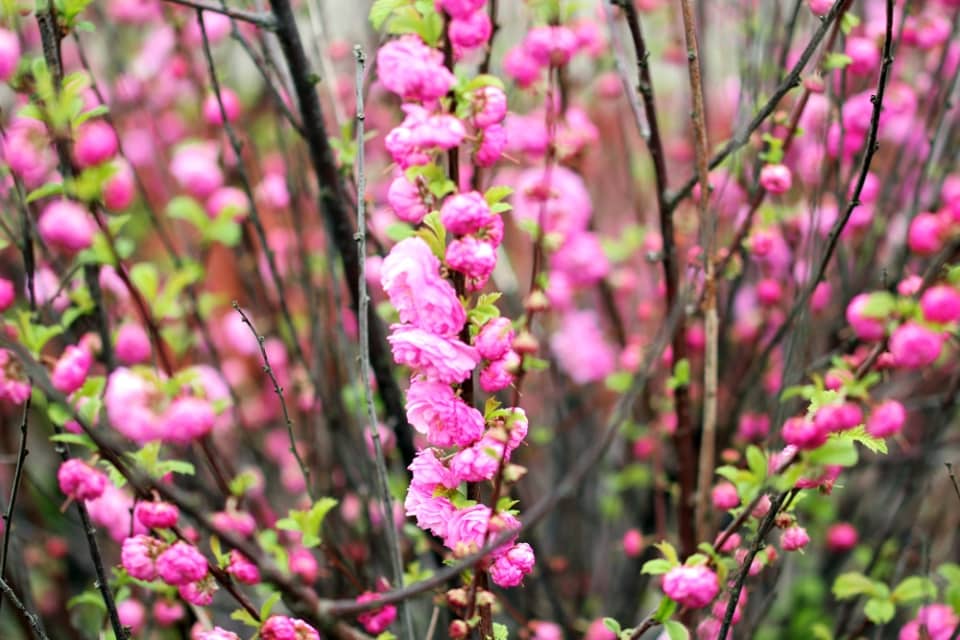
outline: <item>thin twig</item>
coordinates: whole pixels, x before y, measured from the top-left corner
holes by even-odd
[[[171,3],[195,9],[201,12],[207,11],[228,16],[232,19],[249,23],[266,30],[276,30],[276,21],[272,14],[266,12],[260,13],[239,9],[230,8],[224,5],[218,6],[197,0],[164,0]]]
[[[960,498],[960,485],[953,470],[952,463],[948,462],[944,462],[946,467],[953,486],[959,498]]]
[[[403,588],[403,572],[402,553],[393,514],[393,506],[388,483],[388,473],[381,441],[372,388],[370,359],[368,321],[369,298],[366,280],[366,237],[365,119],[363,93],[363,82],[366,57],[360,45],[355,45],[353,51],[356,64],[356,155],[355,166],[357,186],[357,229],[356,238],[359,266],[358,294],[359,302],[359,327],[361,370],[364,394],[374,450],[374,462],[376,473],[376,485],[383,511],[383,519],[393,574],[393,581],[397,588]],[[401,612],[406,637],[414,638],[410,603],[402,603]]]
[[[39,640],[50,640],[44,632],[38,616],[27,609],[7,582],[0,576],[0,589],[11,601],[29,623],[33,630]]]
[[[3,517],[4,527],[2,546],[0,550],[0,579],[5,578],[8,558],[8,552],[13,526],[13,514],[22,478],[25,460],[29,452],[27,448],[28,420],[32,397],[28,395],[24,404],[23,415],[20,425],[21,434],[16,465],[12,483],[10,496],[6,511]],[[0,599],[0,611],[4,600]]]
[[[264,344],[265,340],[264,336],[258,333],[251,321],[235,299],[231,304],[240,316],[243,323],[247,325],[257,341],[263,363],[262,369],[269,378],[273,386],[273,389],[279,400],[283,417],[287,430],[291,452],[295,458],[304,478],[307,493],[312,503],[315,500],[311,486],[310,473],[296,446],[296,439],[293,428],[293,423],[290,417],[284,395],[284,390],[280,385],[269,360]]]

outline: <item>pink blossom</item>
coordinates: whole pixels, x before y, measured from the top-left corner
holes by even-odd
[[[180,444],[185,444],[204,437],[212,430],[216,417],[210,403],[206,400],[195,397],[188,396],[175,399],[167,408],[161,419],[165,440]]]
[[[781,538],[781,547],[786,551],[794,551],[802,549],[808,544],[810,539],[805,529],[802,527],[795,525],[783,531]]]
[[[112,126],[106,122],[101,120],[87,121],[78,128],[73,148],[73,152],[77,163],[81,167],[89,167],[100,164],[114,157],[118,149],[118,141]]]
[[[906,412],[904,406],[899,402],[895,400],[886,400],[872,410],[866,424],[867,432],[874,437],[883,438],[895,435],[901,431],[906,419]]]
[[[571,29],[565,26],[540,26],[528,31],[523,43],[523,47],[531,58],[542,67],[555,66],[561,66],[567,63],[575,52],[578,45],[577,37]]]
[[[480,412],[467,404],[454,392],[447,382],[413,379],[407,394],[406,412],[409,422],[417,431],[424,433],[431,444],[444,447],[469,445],[481,437],[484,427],[484,419]]]
[[[431,531],[436,536],[441,537],[446,535],[446,528],[456,509],[446,497],[433,495],[433,492],[414,484],[409,487],[404,504],[406,515],[414,517],[419,528]]]
[[[60,466],[57,475],[59,485],[61,492],[73,499],[80,500],[93,500],[101,496],[109,482],[106,475],[102,472],[90,466],[81,460],[75,458],[64,461]]]
[[[391,183],[387,195],[387,200],[399,219],[414,224],[419,224],[428,213],[428,209],[424,202],[419,189],[403,175],[398,175]]]
[[[417,453],[408,468],[411,472],[411,483],[432,492],[439,484],[451,490],[458,487],[460,481],[436,456],[434,449],[426,448]]]
[[[110,424],[123,435],[140,444],[159,439],[163,433],[159,420],[149,404],[160,393],[152,383],[130,369],[119,367],[110,374],[104,398],[104,402]]]
[[[846,311],[846,318],[849,323],[858,337],[863,340],[872,341],[880,340],[884,336],[885,330],[883,319],[867,315],[867,308],[870,298],[869,294],[859,294],[850,301]]]
[[[319,632],[301,619],[296,619],[283,616],[270,616],[260,629],[260,636],[261,640],[320,640]]]
[[[856,528],[850,523],[841,522],[831,525],[828,529],[826,535],[826,544],[829,549],[834,552],[840,552],[847,551],[856,546],[859,537]]]
[[[475,90],[472,94],[471,101],[474,125],[478,128],[484,129],[502,122],[507,114],[507,97],[503,90],[496,86],[488,85]]]
[[[492,393],[505,389],[514,383],[515,373],[521,362],[519,355],[510,350],[503,358],[490,362],[486,367],[481,370],[479,378],[481,388],[488,393]]]
[[[715,598],[719,591],[719,584],[717,574],[704,565],[698,566],[680,566],[672,569],[663,577],[663,589],[666,595],[683,606],[693,609],[703,608]]]
[[[139,522],[144,526],[151,529],[163,529],[175,526],[179,518],[179,509],[173,504],[167,502],[157,501],[142,501],[136,503],[134,515]]]
[[[226,118],[227,122],[233,122],[239,117],[241,108],[240,102],[235,92],[229,88],[225,87],[221,87],[220,92],[220,101],[217,100],[216,94],[212,93],[207,96],[204,101],[202,107],[203,116],[207,123],[213,125],[222,125],[224,121],[220,105],[222,101],[223,110],[226,114]]]
[[[167,627],[171,626],[183,618],[185,613],[183,605],[177,601],[165,599],[160,599],[155,602],[153,608],[153,617],[161,627]]]
[[[629,558],[635,558],[639,556],[642,551],[644,546],[643,541],[643,537],[640,531],[636,529],[629,529],[624,535],[622,541],[624,552]]]
[[[17,34],[6,29],[0,29],[0,81],[7,82],[13,75],[16,70],[19,63],[21,53],[19,41]]]
[[[142,631],[146,618],[146,611],[142,603],[134,599],[128,599],[117,604],[117,611],[121,624],[126,627],[130,627],[132,633],[138,635]]]
[[[448,231],[457,236],[474,235],[482,234],[495,226],[495,220],[500,217],[491,211],[483,195],[475,191],[471,191],[454,195],[445,200],[440,211],[441,222]],[[495,244],[499,244],[498,238]]]
[[[238,582],[249,585],[259,584],[261,578],[257,566],[240,552],[235,549],[230,551],[230,563],[227,570]]]
[[[127,209],[132,203],[134,199],[135,184],[133,171],[125,160],[114,161],[115,171],[103,185],[101,194],[103,202],[107,209],[117,212]]]
[[[937,285],[926,290],[920,300],[920,307],[925,320],[936,323],[949,323],[960,319],[960,293],[955,288],[945,285]]]
[[[535,556],[532,548],[526,543],[517,543],[499,556],[490,567],[490,576],[493,582],[503,588],[518,586],[526,575],[532,572],[535,561]]]
[[[828,437],[829,433],[824,430],[813,421],[800,417],[791,417],[783,425],[781,434],[784,440],[788,445],[792,445],[804,450],[810,450],[818,448],[824,444]]]
[[[614,370],[616,363],[616,354],[601,332],[597,315],[592,311],[579,311],[564,315],[557,331],[551,336],[550,347],[557,359],[560,369],[569,376],[575,384],[584,384],[602,379]]]
[[[477,48],[485,44],[490,38],[492,31],[492,23],[486,11],[476,11],[463,17],[455,17],[449,22],[448,29],[449,38],[456,50],[468,50]]]
[[[308,584],[313,584],[316,580],[319,573],[319,566],[316,559],[309,549],[300,547],[293,550],[289,553],[288,565],[290,572],[298,576]]]
[[[457,81],[452,73],[444,67],[442,53],[425,45],[417,36],[407,35],[387,43],[380,48],[377,55],[377,67],[378,76],[386,88],[406,100],[425,102],[432,102],[445,95]]]
[[[514,332],[511,321],[505,317],[498,317],[490,320],[484,324],[474,339],[474,345],[481,357],[489,361],[500,359],[509,351],[514,339]]]
[[[572,285],[579,287],[585,287],[595,284],[609,273],[610,265],[599,239],[595,234],[587,231],[581,231],[568,236],[565,241],[550,258],[551,269],[564,273]]]
[[[504,72],[513,79],[520,87],[525,88],[533,84],[540,77],[541,66],[537,60],[521,45],[510,50],[504,55],[503,66]]]
[[[90,214],[78,203],[63,198],[52,202],[46,206],[40,216],[38,223],[38,229],[41,236],[46,243],[67,252],[74,253],[90,247],[97,228]]]
[[[479,482],[493,478],[499,468],[501,453],[504,447],[502,442],[485,438],[471,446],[463,449],[453,456],[450,461],[450,471],[452,479],[458,482]]]
[[[200,632],[197,637],[197,640],[241,640],[239,636],[235,633],[224,629],[221,627],[217,626],[210,630]]]
[[[548,172],[541,168],[528,169],[518,176],[516,191],[513,195],[514,215],[517,219],[538,223],[543,212],[543,233],[556,233],[565,238],[577,232],[585,231],[592,212],[592,205],[583,178],[566,167],[556,166]]]
[[[908,369],[918,369],[933,364],[940,355],[944,339],[942,334],[911,321],[903,324],[892,333],[889,342],[889,349],[893,357],[896,366]]]
[[[584,637],[584,640],[617,640],[617,635],[613,631],[606,627],[603,619],[598,618],[592,621]]]
[[[418,237],[410,237],[395,245],[383,262],[381,269],[381,283],[391,302],[398,312],[401,321],[439,336],[452,337],[457,335],[466,321],[466,313],[452,285],[440,276],[440,262],[433,254],[426,242]]]
[[[397,612],[395,605],[387,605],[382,607],[370,610],[358,615],[358,620],[363,626],[366,631],[371,634],[380,634],[387,630],[392,623],[396,620]],[[368,591],[357,597],[356,602],[361,603],[376,601],[380,596],[376,593]]]
[[[779,164],[770,165],[768,164],[761,169],[760,178],[760,183],[762,187],[772,194],[777,195],[789,191],[792,185],[792,175],[789,169],[785,165]]]
[[[847,68],[853,75],[868,75],[875,71],[879,66],[880,62],[880,51],[876,43],[872,39],[863,37],[852,37],[847,40],[845,48],[845,54],[852,60]]]
[[[766,437],[770,429],[770,418],[764,414],[748,413],[744,413],[741,417],[738,426],[738,433],[742,439],[749,441],[756,441],[761,440]]]
[[[932,255],[942,248],[943,242],[944,225],[939,217],[932,213],[919,213],[910,224],[908,232],[908,245],[911,251],[917,255],[926,256]]]
[[[74,345],[69,345],[58,360],[51,375],[51,384],[59,391],[65,394],[72,393],[81,387],[86,379],[93,361],[92,355],[84,348]]]
[[[134,500],[130,494],[108,483],[102,495],[98,499],[84,501],[93,523],[107,530],[111,538],[119,543],[126,539],[130,535],[131,527],[135,534],[147,533],[146,528],[136,520],[131,518],[131,512]]]
[[[213,597],[218,588],[217,583],[212,576],[208,576],[199,581],[186,583],[178,586],[178,593],[185,601],[198,606],[208,606],[212,603]]]
[[[496,124],[488,127],[481,132],[480,137],[480,144],[476,147],[474,159],[479,166],[484,168],[493,166],[500,158],[507,144],[507,136],[505,128],[501,124]]]
[[[814,15],[819,16],[823,16],[828,13],[833,4],[833,0],[807,0],[807,3]]]
[[[215,190],[206,201],[205,208],[208,215],[211,219],[218,219],[226,215],[235,221],[240,222],[249,215],[250,209],[249,201],[244,191],[236,187],[226,186]]]
[[[916,617],[901,628],[898,640],[948,640],[952,635],[955,628],[960,620],[949,605],[936,603],[924,606],[919,609]],[[925,629],[925,634],[920,631],[921,626]]]
[[[16,292],[13,282],[5,278],[0,277],[0,312],[5,311],[12,306],[16,299]]]
[[[727,510],[732,509],[740,504],[740,498],[736,488],[732,483],[726,482],[721,482],[712,489],[711,495],[713,506],[719,510]]]
[[[464,274],[467,280],[467,289],[472,290],[480,290],[487,281],[495,266],[497,259],[496,248],[489,242],[470,236],[453,240],[448,244],[445,256],[445,261],[450,268]]]
[[[433,381],[450,384],[461,382],[468,378],[480,359],[475,349],[455,339],[436,335],[415,327],[395,324],[391,326],[391,335],[387,338],[391,345],[394,359],[398,364],[408,366],[416,372]]]
[[[195,143],[180,147],[174,154],[170,164],[170,171],[176,181],[196,198],[205,199],[224,183],[224,177],[218,162],[216,148],[206,144],[199,144]]]
[[[146,581],[152,581],[157,575],[155,563],[157,555],[162,547],[162,542],[149,536],[143,535],[138,535],[124,539],[121,550],[121,563],[125,570],[134,578]]]
[[[454,18],[463,18],[475,12],[483,9],[487,0],[438,0],[437,5],[450,16]]]
[[[206,560],[200,552],[193,545],[180,541],[172,545],[157,557],[156,568],[158,576],[165,582],[173,586],[179,586],[201,580],[207,573],[208,568]]]
[[[118,359],[122,364],[129,365],[137,364],[146,361],[151,355],[151,345],[148,335],[142,326],[134,322],[128,322],[120,326],[116,338],[115,352]]]

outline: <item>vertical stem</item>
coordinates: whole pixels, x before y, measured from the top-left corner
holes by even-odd
[[[12,518],[21,482],[25,459],[29,452],[27,448],[28,422],[28,417],[31,405],[31,396],[28,396],[24,404],[23,416],[20,426],[21,435],[17,460],[11,488],[10,497],[5,514],[3,515],[4,525],[2,544],[0,551],[0,580],[5,579],[9,545],[12,531]],[[4,600],[0,597],[0,611]]]
[[[400,544],[393,516],[392,501],[388,484],[388,474],[380,437],[371,384],[371,372],[368,324],[370,299],[367,291],[366,274],[366,249],[365,190],[366,186],[364,141],[365,133],[365,119],[363,93],[365,55],[360,45],[354,45],[354,53],[356,64],[356,157],[355,163],[357,187],[357,229],[356,238],[359,268],[358,290],[361,369],[365,399],[375,454],[376,484],[383,511],[383,521],[386,532],[393,573],[394,587],[403,588],[403,568]],[[406,637],[413,638],[414,634],[409,602],[405,602],[400,605]]]

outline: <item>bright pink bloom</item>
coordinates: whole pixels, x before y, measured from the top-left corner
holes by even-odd
[[[492,23],[486,11],[477,11],[463,17],[455,17],[449,22],[448,29],[449,37],[456,51],[475,49],[487,43],[492,33]]]
[[[236,187],[226,186],[215,190],[207,200],[205,204],[206,211],[211,219],[217,219],[224,215],[228,215],[235,221],[240,222],[249,215],[250,209],[249,201],[244,191]]]
[[[840,552],[847,551],[855,547],[858,541],[858,533],[855,527],[849,523],[842,522],[831,525],[827,531],[826,536],[826,543],[828,548],[834,552]]]
[[[622,545],[625,553],[630,558],[637,558],[643,550],[643,537],[640,531],[636,529],[630,529],[625,533],[622,541]]]
[[[423,200],[418,187],[402,175],[398,175],[391,183],[387,195],[387,200],[399,219],[414,224],[419,224],[429,211]]]
[[[75,159],[80,167],[88,167],[100,164],[114,157],[118,149],[118,141],[112,126],[103,120],[93,120],[85,123],[78,128],[73,149]]]
[[[505,389],[513,383],[515,377],[514,373],[520,365],[521,361],[519,355],[511,351],[501,359],[490,362],[481,372],[479,378],[481,388],[488,393],[493,393],[500,390]]]
[[[579,311],[564,315],[559,328],[550,338],[550,346],[558,361],[559,367],[575,384],[584,384],[602,379],[612,372],[616,365],[616,353],[603,336],[596,313],[592,311]]]
[[[764,414],[745,413],[741,417],[738,426],[738,434],[744,439],[748,441],[756,441],[761,440],[766,437],[770,429],[770,420],[768,416]]]
[[[543,209],[543,232],[548,233],[556,233],[565,238],[581,231],[585,231],[592,212],[591,200],[582,176],[562,166],[556,166],[547,174],[543,168],[537,168],[526,170],[518,176],[516,191],[513,195],[514,215],[516,219],[537,223]]]
[[[201,580],[207,573],[208,569],[206,559],[195,547],[187,543],[180,541],[172,545],[157,557],[156,566],[158,576],[165,582],[173,586],[179,586]]]
[[[455,339],[436,335],[415,327],[395,324],[391,326],[391,335],[387,338],[391,345],[394,360],[399,364],[407,366],[430,380],[449,384],[458,383],[468,378],[480,359],[475,349]]]
[[[101,194],[103,202],[107,209],[117,212],[127,209],[133,203],[135,192],[135,182],[132,170],[127,162],[121,160],[113,162],[116,169],[112,176],[108,178],[103,185]]]
[[[488,85],[474,91],[472,95],[473,122],[477,128],[484,129],[502,122],[507,114],[507,97],[503,90],[496,86]]]
[[[789,445],[794,445],[800,449],[809,450],[818,448],[824,444],[828,437],[828,432],[819,427],[815,422],[801,417],[791,417],[783,425],[781,434],[785,442]]]
[[[492,361],[502,358],[510,349],[514,338],[514,332],[511,321],[505,317],[496,317],[485,323],[474,339],[474,345],[481,358]]]
[[[905,323],[896,329],[892,334],[889,341],[889,349],[893,357],[896,366],[908,369],[919,369],[934,363],[940,355],[942,349],[944,338],[942,334],[911,321]]]
[[[177,182],[196,198],[205,199],[224,183],[224,177],[218,161],[216,148],[206,144],[190,144],[179,148],[174,154],[170,164],[170,171]]]
[[[721,482],[712,489],[711,495],[713,506],[719,510],[727,510],[732,509],[740,504],[740,498],[736,488],[732,483],[726,482]]]
[[[218,626],[217,626],[212,629],[207,631],[202,631],[197,635],[197,640],[241,640],[239,636],[233,632],[224,629]]]
[[[38,227],[39,232],[44,241],[48,244],[70,253],[74,253],[90,247],[97,228],[90,214],[78,203],[63,198],[50,203],[44,209],[40,216]]]
[[[101,496],[109,483],[107,476],[102,472],[90,466],[81,460],[75,458],[64,461],[60,466],[57,475],[60,491],[74,500],[93,500]]]
[[[828,13],[833,4],[833,0],[807,0],[807,3],[814,15],[823,16]]]
[[[960,293],[955,288],[945,285],[936,285],[925,291],[920,300],[920,305],[925,321],[937,323],[949,323],[960,319]]]
[[[288,566],[290,571],[301,578],[308,584],[313,584],[316,580],[319,573],[319,566],[316,559],[309,549],[300,547],[291,551],[289,555]]]
[[[617,640],[617,635],[606,626],[603,619],[598,618],[592,621],[583,640]]]
[[[768,164],[761,169],[760,178],[760,183],[762,187],[772,194],[777,195],[789,191],[792,185],[792,175],[790,169],[781,164]]]
[[[532,572],[535,561],[535,555],[531,546],[526,543],[518,543],[499,556],[490,567],[490,575],[493,582],[499,586],[505,588],[517,586],[522,583],[523,577]]]
[[[453,240],[448,244],[445,256],[445,261],[450,268],[461,273],[466,277],[468,290],[479,290],[485,285],[497,262],[496,248],[488,242],[471,236],[467,236]]]
[[[541,67],[537,60],[536,61],[522,45],[509,50],[505,55],[503,61],[503,68],[505,73],[512,78],[520,87],[525,88],[533,84],[540,76]]]
[[[542,67],[565,65],[577,50],[578,42],[575,33],[569,28],[565,26],[540,26],[528,31],[523,43],[523,47],[531,58]]]
[[[902,627],[897,640],[948,640],[952,637],[953,631],[960,620],[950,606],[938,603],[921,607],[917,614],[916,618]],[[925,633],[921,634],[920,629],[923,625]]]
[[[129,365],[137,364],[146,361],[151,355],[151,345],[148,335],[142,326],[133,322],[129,322],[122,325],[117,333],[115,350],[117,358],[122,364]]]
[[[185,601],[195,605],[204,607],[208,606],[212,603],[213,597],[218,588],[217,582],[210,575],[202,580],[181,585],[178,588],[178,593]]]
[[[486,168],[494,165],[500,158],[507,144],[507,137],[505,128],[499,124],[494,124],[481,131],[480,138],[480,142],[475,151],[475,160],[478,166]]]
[[[142,501],[136,503],[135,512],[135,518],[144,526],[151,529],[163,529],[173,527],[177,522],[179,518],[179,510],[176,505],[167,502],[157,501]]]
[[[448,231],[457,236],[462,236],[481,233],[495,226],[495,220],[500,217],[491,211],[483,195],[475,191],[453,195],[445,200],[440,211],[441,222]]]
[[[850,302],[846,311],[846,319],[850,324],[858,338],[868,341],[875,341],[883,338],[885,331],[883,319],[867,315],[866,311],[866,307],[869,301],[869,294],[862,293],[854,297]]]
[[[387,43],[380,48],[377,54],[377,67],[378,76],[385,87],[405,100],[431,103],[445,95],[455,83],[456,79],[450,71],[444,67],[442,52],[427,46],[417,36],[407,35]]]
[[[162,628],[171,626],[184,617],[185,613],[183,605],[179,602],[172,600],[163,599],[155,601],[152,612],[154,618]]]
[[[435,450],[431,448],[425,448],[417,453],[408,468],[411,472],[411,483],[426,490],[432,491],[439,485],[452,489],[459,485],[459,481],[443,463],[437,459]]]
[[[221,87],[220,95],[227,122],[233,122],[239,117],[241,108],[240,102],[234,91],[225,87]],[[212,93],[205,98],[202,106],[202,110],[204,118],[208,124],[215,125],[223,125],[223,115],[216,94]]]
[[[786,551],[794,551],[802,549],[809,543],[810,539],[805,529],[802,527],[795,525],[783,531],[781,538],[781,547]]]
[[[80,388],[86,379],[93,362],[93,358],[89,351],[75,345],[69,345],[58,360],[51,374],[51,382],[56,389],[65,394],[69,394]]]
[[[16,296],[15,288],[13,282],[5,278],[0,277],[0,312],[7,310],[15,302]]]
[[[19,63],[21,51],[18,37],[16,33],[5,29],[0,29],[0,81],[6,82],[11,78],[16,70]]]
[[[872,39],[863,37],[852,37],[847,40],[845,50],[846,55],[850,57],[851,61],[847,68],[853,75],[868,75],[875,71],[879,66],[880,62],[880,51],[876,43]]]
[[[284,616],[270,616],[260,629],[260,636],[261,640],[320,640],[320,636],[317,630],[302,620],[291,618]]]
[[[565,241],[550,257],[550,265],[552,270],[563,273],[572,285],[578,287],[586,287],[595,284],[608,274],[610,270],[610,264],[597,235],[587,231],[581,231],[568,236]]]
[[[240,552],[235,549],[230,551],[230,563],[227,570],[238,582],[249,585],[259,584],[261,578],[257,566],[254,564]]]
[[[440,262],[423,239],[412,236],[395,245],[383,262],[381,269],[381,283],[391,302],[398,312],[401,321],[435,335],[453,338],[459,333],[466,320],[466,313],[452,285],[440,276]]]
[[[872,410],[866,425],[867,432],[874,437],[883,438],[891,436],[900,432],[906,420],[906,412],[904,406],[899,402],[895,400],[886,400]]]
[[[142,603],[134,599],[128,599],[117,604],[117,611],[121,624],[126,627],[130,627],[133,634],[138,635],[142,631],[146,618],[146,610]]]
[[[458,484],[462,482],[479,482],[493,478],[499,467],[501,454],[503,450],[503,443],[488,438],[484,438],[472,446],[463,449],[450,459],[450,471],[452,479]]]
[[[716,574],[705,565],[698,566],[682,566],[671,569],[663,578],[663,590],[666,595],[680,604],[691,609],[703,608],[715,598],[719,591],[719,582]]]
[[[125,570],[134,578],[146,581],[151,581],[156,578],[156,558],[163,543],[156,539],[146,535],[137,535],[125,539],[122,544],[121,555],[121,563]]]
[[[920,213],[914,218],[909,227],[908,234],[908,246],[913,253],[923,256],[931,255],[942,249],[944,228],[941,218],[932,213]]]
[[[484,427],[483,415],[479,411],[465,403],[452,389],[448,383],[428,380],[414,379],[407,393],[406,411],[409,422],[419,432],[426,434],[428,442],[440,447],[459,446],[466,446],[473,443],[482,436]]]
[[[483,9],[487,0],[438,0],[439,7],[449,15],[454,18],[463,18],[475,12]]]
[[[446,535],[447,522],[452,518],[456,509],[447,498],[440,496],[434,496],[432,490],[427,490],[413,483],[409,488],[404,502],[405,512],[407,516],[415,517],[418,527],[432,532],[435,536],[442,537]]]
[[[211,404],[206,400],[195,397],[187,396],[176,399],[168,406],[161,419],[163,423],[164,439],[168,441],[180,444],[185,444],[201,438],[208,434],[212,430],[216,417]]]
[[[380,634],[387,630],[392,623],[396,620],[397,612],[395,605],[386,605],[386,606],[368,611],[357,616],[357,618],[367,632],[371,634]],[[361,603],[375,601],[379,598],[379,594],[368,591],[357,597],[356,602]]]

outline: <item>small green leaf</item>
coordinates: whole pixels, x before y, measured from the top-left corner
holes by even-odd
[[[811,464],[824,465],[836,465],[846,467],[857,465],[858,455],[856,448],[852,439],[834,435],[829,438],[825,444],[818,448],[807,453],[807,459]]]
[[[868,595],[874,593],[876,589],[874,581],[862,574],[857,572],[851,572],[842,574],[835,579],[832,590],[834,597],[840,600],[847,599],[861,595]]]
[[[670,640],[688,640],[690,636],[689,632],[683,624],[674,620],[668,620],[664,622],[664,628]]]
[[[864,607],[864,613],[867,618],[875,624],[884,624],[892,620],[895,614],[895,606],[893,602],[888,599],[870,598],[866,603]]]
[[[937,591],[936,587],[930,579],[918,576],[913,576],[905,579],[899,583],[892,593],[891,597],[894,602],[899,603],[904,603],[913,602],[918,600],[931,599],[936,597]]]
[[[60,442],[82,446],[92,451],[97,451],[98,448],[91,438],[85,434],[65,433],[50,435],[50,440],[54,442]]]
[[[633,374],[628,371],[619,371],[606,376],[605,383],[606,388],[617,393],[625,393],[631,386],[633,379]]]
[[[247,610],[241,608],[236,610],[231,613],[230,617],[232,620],[236,620],[247,626],[257,629],[259,629],[261,625]]]
[[[278,591],[276,591],[267,598],[261,607],[259,613],[261,620],[266,620],[276,604],[281,598],[282,594]]]
[[[676,566],[680,564],[679,557],[677,552],[673,545],[666,541],[662,541],[653,545],[663,554],[664,558],[670,562],[672,566]]]
[[[508,628],[504,623],[495,623],[493,625],[494,640],[509,640],[509,633]]]
[[[670,619],[678,607],[678,603],[665,595],[661,600],[656,611],[653,616],[653,619],[658,622],[663,623]]]
[[[676,566],[669,561],[661,558],[662,559],[655,559],[647,561],[643,566],[641,570],[641,574],[660,575],[667,573]]]
[[[616,634],[619,634],[621,630],[621,625],[616,619],[608,617],[603,618],[603,623],[605,627]]]
[[[385,23],[397,9],[408,5],[408,0],[376,0],[371,7],[369,14],[369,19],[371,24],[375,30],[379,31]]]
[[[825,57],[823,65],[825,71],[829,71],[833,70],[842,69],[849,65],[852,61],[851,57],[845,54],[837,52],[830,52]]]
[[[505,185],[497,185],[489,188],[484,194],[484,198],[488,205],[492,206],[510,196],[515,191],[512,187]]]

